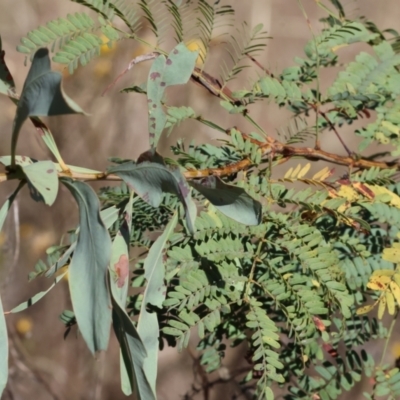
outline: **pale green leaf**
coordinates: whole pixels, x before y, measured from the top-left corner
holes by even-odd
[[[1,297],[0,300],[0,398],[6,386],[8,378],[8,339],[6,323],[2,304]]]
[[[240,223],[248,225],[259,225],[261,221],[262,205],[251,197],[241,188],[224,183],[223,181],[216,177],[211,176],[203,180],[201,184],[196,182],[190,182],[190,184],[208,200],[222,213]]]
[[[144,273],[147,283],[143,297],[142,305],[138,323],[138,331],[146,349],[148,355],[144,364],[146,376],[155,393],[157,371],[159,326],[156,313],[148,312],[146,308],[148,304],[161,308],[166,295],[165,278],[165,268],[164,264],[165,250],[168,240],[173,232],[178,220],[176,212],[162,234],[155,242],[150,249],[149,253],[144,263]]]
[[[109,338],[111,322],[111,313],[109,295],[106,283],[106,274],[111,255],[111,240],[108,232],[100,215],[99,200],[91,187],[82,182],[63,179],[63,183],[73,195],[79,206],[79,234],[75,251],[69,269],[69,283],[72,303],[79,328],[91,352],[107,349]]]
[[[183,204],[185,209],[186,221],[190,232],[194,233],[194,222],[196,215],[196,208],[191,195],[191,191],[186,180],[178,169],[171,169],[164,165],[157,162],[149,162],[145,161],[137,165],[130,162],[118,165],[109,169],[108,172],[120,176],[128,186],[134,190],[142,199],[154,207],[158,207],[161,203],[163,197],[163,193],[171,193],[177,195],[180,200]]]
[[[124,310],[124,305],[120,304],[117,299],[119,295],[115,291],[116,285],[111,285],[112,294],[111,298],[113,307],[113,327],[121,348],[120,360],[122,364],[120,368],[121,372],[121,384],[124,394],[128,396],[134,393],[137,400],[156,400],[155,392],[151,386],[145,372],[144,365],[147,355],[146,349],[136,329],[131,320]]]
[[[195,63],[198,56],[198,52],[191,52],[182,42],[172,50],[167,58],[162,54],[154,61],[150,70],[147,85],[147,89],[149,116],[149,128],[150,146],[156,147],[160,136],[166,124],[167,117],[163,109],[162,100],[166,87],[174,85],[184,84],[188,82],[195,66]]]
[[[40,48],[35,54],[22,91],[20,99],[18,103],[12,131],[12,138],[11,153],[14,157],[18,138],[19,132],[25,120],[31,116],[50,116],[79,113],[85,112],[74,102],[64,94],[61,85],[62,76],[59,72],[51,71],[50,64],[50,60],[48,55],[49,51],[44,48]]]
[[[3,49],[2,51],[2,45],[1,36],[0,39],[0,94],[2,94],[9,95],[9,94],[14,92],[15,88],[15,84],[12,76],[5,62],[5,53]],[[0,395],[1,397],[1,392]]]
[[[57,197],[59,184],[57,172],[54,163],[50,161],[41,161],[22,167],[23,171],[27,178],[32,198],[37,201],[42,201],[48,205],[52,205]]]

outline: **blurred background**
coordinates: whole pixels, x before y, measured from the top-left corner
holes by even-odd
[[[66,279],[36,305],[25,312],[7,316],[10,338],[10,380],[3,399],[33,399],[40,400],[87,399],[100,400],[123,399],[119,382],[119,357],[115,339],[112,337],[108,352],[93,359],[75,330],[63,341],[64,326],[58,318],[64,309],[71,309],[68,292],[68,284]],[[71,116],[46,119],[65,161],[69,164],[103,170],[107,165],[107,157],[135,158],[148,148],[146,98],[137,94],[120,94],[119,89],[134,84],[140,84],[146,80],[150,62],[132,68],[105,96],[101,96],[102,91],[127,65],[132,58],[150,50],[131,41],[122,41],[111,49],[106,49],[85,68],[79,68],[72,76],[59,65],[53,66],[64,74],[64,89],[90,116]],[[28,283],[27,277],[37,261],[44,256],[47,247],[58,242],[63,233],[77,225],[77,207],[68,192],[61,188],[57,201],[51,209],[42,204],[33,203],[27,190],[22,191],[16,207],[11,210],[4,231],[0,236],[1,254],[0,274],[1,294],[5,310],[9,310],[38,292],[49,287],[50,281],[44,278]],[[251,27],[261,22],[271,38],[264,53],[256,59],[272,72],[280,72],[283,68],[294,65],[294,56],[303,56],[303,47],[312,35],[297,0],[232,0],[220,2],[235,7],[237,22],[230,28],[233,32],[245,20]],[[15,50],[21,39],[27,32],[52,19],[77,11],[90,10],[67,0],[0,0],[0,32],[8,66],[13,75],[20,94],[28,69],[24,64],[24,56]],[[201,387],[202,377],[196,360],[195,342],[179,355],[175,349],[165,348],[160,357],[158,390],[159,400],[183,399],[185,394]],[[199,114],[228,128],[237,125],[245,131],[250,128],[238,118],[216,112],[218,101],[203,88],[190,83],[183,88],[174,89],[168,98],[171,105],[189,105]],[[382,29],[389,28],[400,29],[400,4],[398,0],[342,0],[349,17],[365,16],[371,19]],[[277,131],[288,124],[288,113],[275,106],[264,103],[251,108],[251,115],[271,136],[276,137]],[[222,138],[214,132],[191,120],[181,125],[168,139],[160,142],[160,153],[171,157],[168,144],[180,137],[195,139],[197,143]],[[20,135],[17,153],[40,159],[49,159],[49,154],[30,123],[26,123]],[[0,97],[0,156],[9,154],[12,122],[16,107],[5,97]],[[244,399],[234,382],[212,385],[209,399]],[[245,348],[235,353],[228,353],[223,369],[208,379],[224,382],[239,365]],[[314,31],[318,32],[322,26],[318,21],[324,14],[314,0],[302,0]],[[324,133],[321,148],[344,155],[344,149],[331,133]],[[255,75],[256,67],[244,71],[229,87],[235,90],[244,88]],[[205,71],[218,75],[222,46],[216,45]],[[341,129],[342,136],[350,148],[355,149],[358,141],[351,133],[357,126]],[[366,45],[358,45],[341,50],[342,60],[347,62]],[[341,66],[321,74],[322,88],[327,87],[336,75]],[[4,202],[15,186],[12,182],[0,186],[0,202]],[[393,360],[398,355],[395,346],[388,356]],[[199,392],[194,398],[203,399],[205,393]],[[380,346],[369,350],[376,356]],[[363,391],[359,387],[353,396]],[[142,32],[151,37],[150,30]],[[284,171],[291,165],[285,164]]]

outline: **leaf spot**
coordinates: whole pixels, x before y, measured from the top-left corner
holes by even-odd
[[[158,72],[154,72],[150,74],[150,79],[154,81],[155,80],[161,77],[160,73]]]
[[[117,263],[115,265],[115,271],[118,277],[117,285],[120,288],[124,286],[126,278],[128,277],[129,271],[129,262],[128,258],[126,254],[122,254],[119,259]]]

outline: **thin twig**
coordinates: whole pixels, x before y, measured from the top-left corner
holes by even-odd
[[[161,54],[158,52],[153,52],[141,55],[140,55],[131,60],[126,68],[108,85],[104,90],[100,96],[104,96],[109,90],[110,89],[115,86],[115,85],[128,71],[132,69],[135,65],[145,61],[152,60],[159,56]]]
[[[253,57],[250,54],[246,53],[246,55],[251,61],[268,75],[273,78],[274,76],[275,75],[260,63]]]
[[[349,156],[342,156],[322,150],[308,147],[295,147],[286,145],[278,141],[270,139],[266,142],[261,142],[251,138],[252,142],[258,144],[262,153],[263,157],[273,154],[275,160],[276,154],[285,158],[300,157],[314,161],[323,160],[334,164],[347,166],[352,168],[365,169],[375,168],[384,169],[393,169],[400,170],[400,164],[395,161],[389,162],[383,162],[362,158],[357,159]],[[216,168],[210,168],[197,170],[193,169],[185,171],[182,174],[188,179],[202,178],[210,176],[228,176],[249,169],[253,164],[250,159],[246,158],[240,161]],[[67,177],[82,181],[119,181],[123,180],[119,176],[105,172],[95,173],[87,173],[70,171],[69,173],[63,172],[58,173],[58,178]],[[0,183],[9,180],[19,178],[11,173],[0,173]]]
[[[349,156],[353,155],[352,154],[351,150],[349,149],[340,135],[336,128],[327,115],[327,114],[319,109],[318,108],[315,104],[311,104],[309,103],[314,110],[315,110],[317,114],[321,115],[326,121],[328,124],[330,128],[334,132]]]

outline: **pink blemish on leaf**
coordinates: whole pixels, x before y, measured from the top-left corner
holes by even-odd
[[[128,278],[129,272],[129,262],[128,258],[126,254],[122,254],[119,259],[119,260],[115,265],[115,271],[118,277],[117,281],[117,285],[120,289],[124,286],[127,276]]]
[[[167,65],[171,65],[172,64],[172,60],[168,59],[167,58],[166,63]]]
[[[152,106],[153,109],[157,108],[157,106],[158,105],[154,104]]]
[[[149,202],[150,200],[150,196],[148,192],[147,192],[143,194],[142,198],[145,202]]]
[[[173,54],[177,54],[180,52],[176,49],[174,49],[173,52]]]
[[[163,87],[166,86],[166,82],[161,82],[160,85],[161,86]]]
[[[150,79],[154,81],[155,80],[161,76],[160,73],[156,72],[154,72],[150,74]]]
[[[48,169],[46,172],[50,174],[54,172],[54,169]]]

